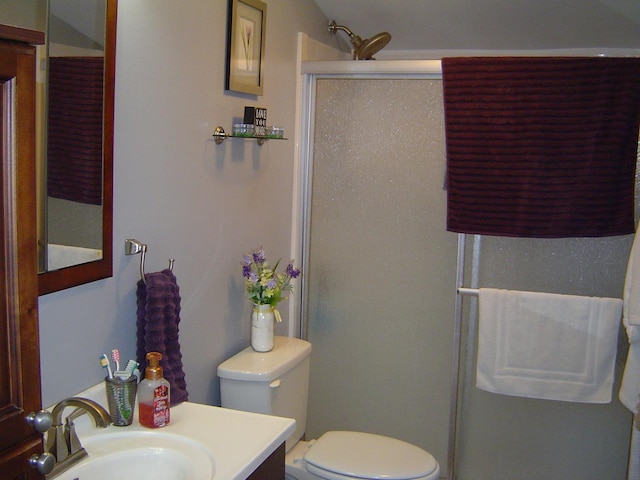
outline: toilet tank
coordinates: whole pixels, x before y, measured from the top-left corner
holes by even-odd
[[[221,403],[222,407],[296,419],[296,430],[287,440],[287,451],[295,445],[304,435],[306,424],[311,344],[301,339],[276,336],[273,350],[269,352],[255,352],[250,346],[219,365],[217,372],[220,379]]]

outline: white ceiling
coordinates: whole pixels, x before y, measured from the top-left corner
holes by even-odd
[[[346,26],[364,39],[386,30],[394,36],[384,51],[427,50],[532,50],[565,49],[640,49],[640,0],[316,0],[317,4],[328,18]]]

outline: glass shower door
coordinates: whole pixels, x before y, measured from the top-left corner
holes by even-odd
[[[441,465],[443,479],[447,474],[457,235],[446,232],[445,153],[441,82],[425,79],[318,78],[315,93],[312,176],[306,308],[308,337],[313,345],[307,438],[314,438],[331,429],[348,429],[384,434],[405,440],[429,450]],[[588,405],[492,395],[475,388],[476,319],[472,299],[465,299],[456,449],[455,466],[457,480],[597,480],[624,480],[632,415],[617,402],[617,381],[611,405]],[[604,239],[572,239],[545,241],[483,237],[479,246],[478,282],[480,286],[601,296],[620,297],[631,237]],[[621,336],[618,366],[625,361],[625,339]],[[471,260],[473,247],[469,241],[467,258]]]
[[[345,429],[377,433],[400,438],[429,450],[446,469],[450,390],[453,310],[455,297],[456,235],[445,231],[443,112],[440,80],[320,79],[317,83],[309,264],[308,337],[313,346],[307,438],[314,438],[330,429]]]

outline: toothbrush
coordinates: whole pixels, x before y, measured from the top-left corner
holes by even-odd
[[[139,364],[133,360],[129,360],[126,365],[125,370],[118,370],[114,372],[115,376],[123,380],[128,380],[134,373]]]
[[[108,378],[113,378],[112,370],[111,369],[107,355],[103,353],[100,357],[100,363],[102,367],[107,369],[108,374]]]
[[[115,347],[112,351],[112,359],[114,362],[116,367],[115,369],[116,371],[120,371],[120,357],[119,350],[116,348]]]
[[[129,376],[133,375],[133,374],[135,370],[139,365],[138,361],[133,360],[129,360],[126,365],[125,370],[129,375]]]

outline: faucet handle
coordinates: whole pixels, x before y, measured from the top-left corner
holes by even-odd
[[[70,416],[66,418],[65,433],[65,438],[69,451],[71,456],[83,448],[78,437],[75,430],[75,426]]]
[[[40,433],[44,433],[48,431],[51,427],[53,423],[53,419],[52,415],[49,411],[45,410],[41,410],[38,412],[31,412],[25,417],[27,424],[33,427],[36,431]]]
[[[55,459],[53,455],[49,453],[44,453],[39,455],[34,453],[29,459],[29,465],[35,469],[41,474],[46,475],[52,472],[54,468],[56,463]]]

